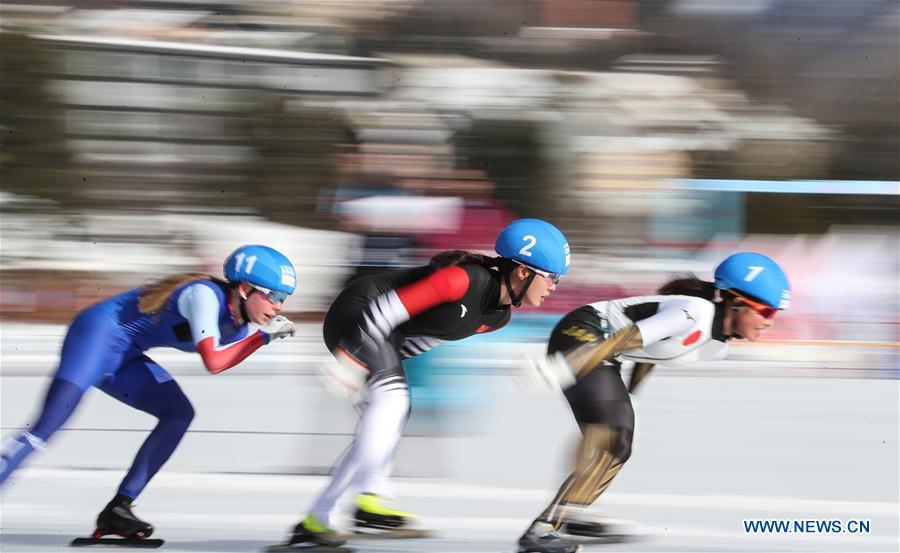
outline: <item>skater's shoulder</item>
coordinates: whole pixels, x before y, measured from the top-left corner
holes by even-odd
[[[215,309],[227,303],[227,290],[214,280],[195,280],[184,285],[173,294],[173,298],[177,305],[180,312],[185,313],[188,307]]]
[[[216,297],[221,299],[227,297],[227,284],[221,281],[210,278],[211,279],[200,279],[189,282],[182,286],[179,292],[183,293],[188,290],[193,291],[196,293],[209,293],[205,291],[211,291]]]

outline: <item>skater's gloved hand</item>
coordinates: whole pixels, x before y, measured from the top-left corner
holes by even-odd
[[[576,382],[576,377],[561,351],[547,356],[526,356],[522,359],[521,368],[518,372],[521,381],[528,391],[547,393],[567,389]]]
[[[368,369],[356,360],[352,358],[342,349],[336,348],[331,359],[318,364],[321,379],[328,390],[338,396],[348,399],[355,404],[361,400],[365,385],[370,373]]]
[[[270,320],[267,325],[259,329],[263,334],[267,335],[267,343],[270,343],[274,340],[294,336],[296,332],[296,325],[284,316],[278,315]]]

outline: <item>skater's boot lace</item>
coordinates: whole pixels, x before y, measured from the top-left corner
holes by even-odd
[[[385,505],[384,497],[370,493],[363,493],[358,495],[356,499],[357,509],[355,515],[355,524],[360,527],[383,529],[397,529],[408,525],[411,518],[416,518],[413,514],[393,509]]]

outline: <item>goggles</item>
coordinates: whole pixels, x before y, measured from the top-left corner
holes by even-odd
[[[550,273],[530,266],[526,264],[521,264],[538,275],[542,277],[550,283],[557,285],[560,281],[561,275],[554,273]]]
[[[737,293],[731,289],[731,294],[741,301],[741,302],[755,311],[765,319],[773,319],[778,312],[777,308],[767,305]]]
[[[272,303],[284,302],[290,295],[289,293],[279,291],[275,291],[251,284],[248,283],[254,291],[259,293],[266,297],[266,299]]]

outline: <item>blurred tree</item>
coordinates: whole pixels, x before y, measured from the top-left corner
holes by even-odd
[[[521,26],[538,24],[539,4],[531,0],[495,0],[491,2],[484,2],[480,0],[458,0],[450,3],[442,2],[418,2],[392,20],[389,30],[395,34],[407,37],[457,37],[516,36]],[[435,45],[452,46],[452,41],[434,41]]]
[[[835,138],[838,148],[829,165],[829,179],[894,180],[900,178],[900,105],[897,101],[900,72],[898,49],[900,42],[900,4],[895,0],[863,0],[824,2],[813,0],[777,0],[761,3],[741,16],[727,11],[727,3],[698,3],[695,10],[677,9],[662,0],[641,0],[641,27],[647,32],[643,50],[649,52],[699,54],[714,54],[727,61],[724,74],[761,102],[789,105],[796,113],[832,127],[841,133]]]
[[[284,96],[265,96],[260,101],[257,108],[249,117],[249,131],[257,153],[249,175],[251,189],[255,192],[252,196],[259,212],[274,221],[292,225],[315,226],[319,225],[316,208],[321,189],[335,186],[338,145],[345,142],[349,133],[343,118],[330,110],[309,108],[301,104],[297,107]]]
[[[64,110],[51,88],[51,82],[48,76],[55,72],[57,61],[49,51],[41,47],[40,42],[21,34],[2,32],[0,36],[0,136],[0,185],[5,191],[40,196],[67,203],[75,196],[77,177],[72,170],[72,156],[66,145]]]
[[[496,185],[495,198],[517,214],[525,216],[537,216],[543,214],[542,203],[538,200],[542,193],[542,186],[548,167],[539,139],[538,124],[527,120],[516,120],[476,119],[468,130],[458,137],[458,150],[461,157],[461,164],[464,168],[482,170]]]
[[[661,16],[665,15],[671,7],[675,0],[635,0],[639,23],[646,24]]]
[[[888,196],[840,194],[782,194],[750,193],[744,194],[746,227],[746,232],[753,234],[819,234],[824,233],[834,226],[896,226],[898,203],[894,197]]]

